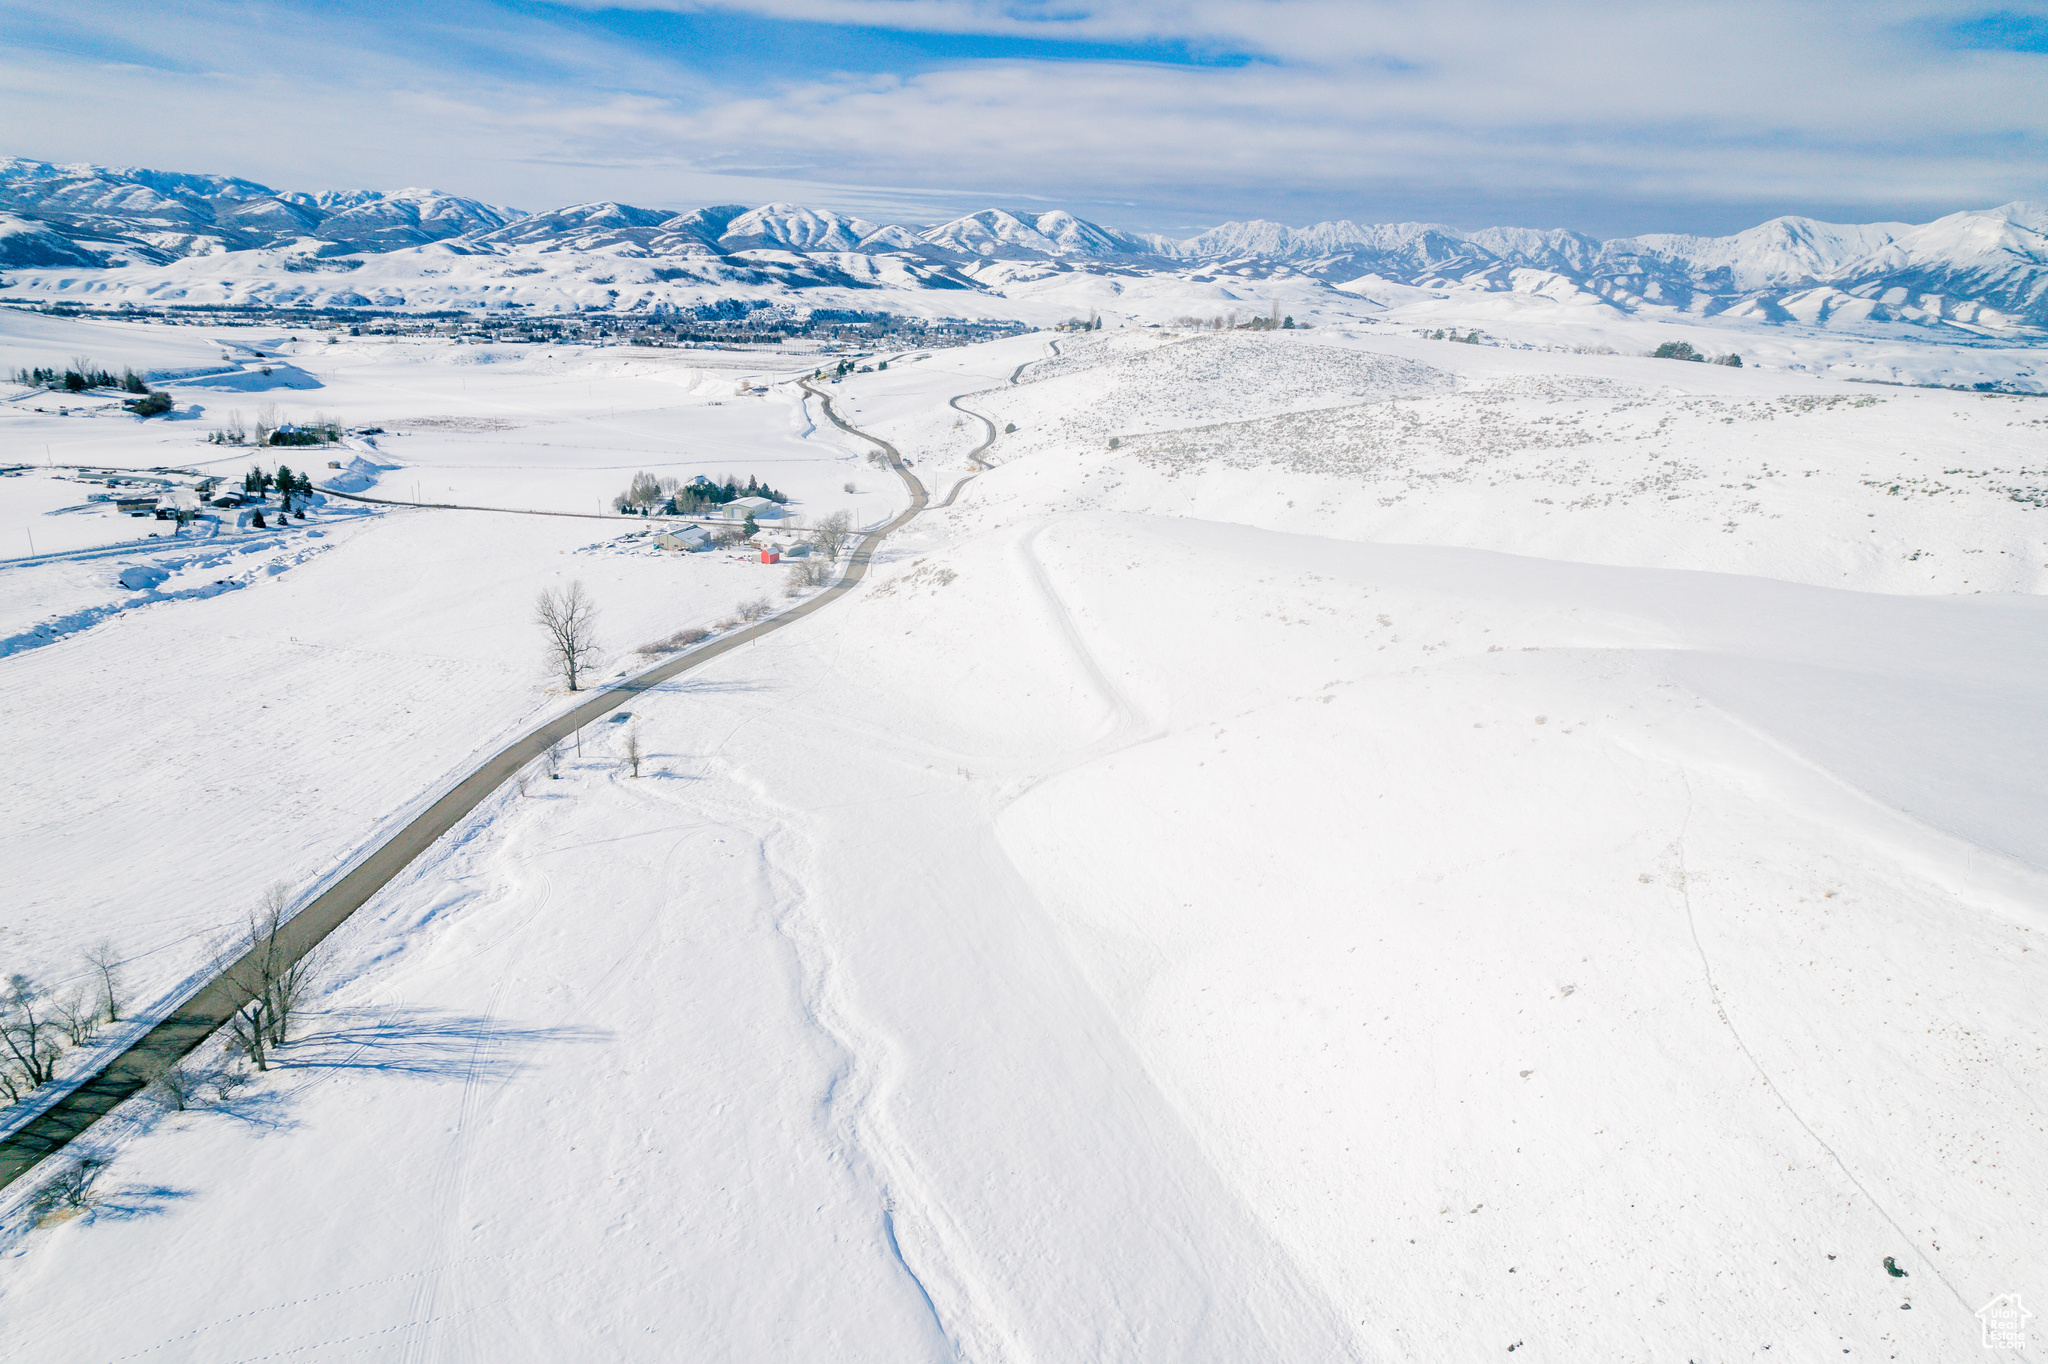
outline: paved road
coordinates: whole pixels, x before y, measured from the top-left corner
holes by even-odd
[[[643,692],[821,610],[860,584],[880,543],[927,508],[929,495],[891,444],[848,425],[838,417],[828,396],[806,385],[836,426],[879,447],[911,493],[911,505],[888,523],[862,536],[839,582],[802,604],[597,693],[570,711],[538,727],[485,762],[290,920],[280,935],[293,961],[306,954],[501,785],[552,746]],[[95,1122],[146,1086],[154,1069],[185,1056],[219,1029],[250,996],[231,982],[250,974],[240,961],[210,980],[143,1036],[51,1106],[0,1141],[0,1189],[13,1182],[87,1130]]]
[[[983,424],[987,432],[985,438],[967,455],[970,466],[978,470],[987,468],[980,457],[993,443],[997,435],[997,428],[991,419],[979,413],[961,406],[959,395],[949,399],[949,405],[968,416],[972,416]]]
[[[977,394],[956,395],[948,400],[949,404],[957,410],[982,422],[988,434],[968,455],[970,466],[979,471],[985,470],[989,467],[981,458],[997,438],[998,432],[992,419],[961,405],[961,398]],[[1015,386],[1024,370],[1038,361],[1026,361],[1015,368],[1007,381],[1008,385]],[[1057,342],[1052,342],[1053,346],[1057,354]],[[948,504],[953,500],[949,494]]]

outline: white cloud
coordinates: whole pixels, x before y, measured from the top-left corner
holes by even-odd
[[[805,197],[869,213],[936,215],[974,198],[1136,202],[1187,210],[1267,199],[1365,213],[1376,202],[1604,202],[1958,207],[2044,194],[2048,183],[2040,86],[2048,60],[2036,54],[1944,50],[1914,36],[1934,7],[1888,0],[1853,6],[1721,1],[1669,7],[1388,0],[1198,0],[1058,6],[961,0],[755,0],[714,6],[671,0],[646,5],[930,31],[1193,44],[1262,54],[1247,66],[964,58],[905,73],[795,72],[752,91],[721,75],[715,60],[475,2],[399,18],[336,10],[308,29],[302,11],[196,2],[162,13],[145,54],[92,58],[93,40],[16,49],[0,59],[0,121],[30,141],[5,152],[240,173],[292,187],[419,182],[535,208],[590,196],[659,203]],[[132,31],[132,10],[99,0],[41,9],[29,31],[107,40]]]

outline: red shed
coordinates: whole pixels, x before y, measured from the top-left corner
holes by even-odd
[[[762,550],[760,554],[760,561],[764,564],[775,564],[779,562],[780,555],[779,552],[771,550]]]

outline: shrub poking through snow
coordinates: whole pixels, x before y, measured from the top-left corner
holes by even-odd
[[[642,646],[637,652],[645,657],[676,652],[710,637],[712,631],[699,627],[690,627],[675,632],[663,639]]]
[[[833,580],[834,570],[831,562],[818,558],[795,561],[790,567],[785,588],[785,596],[796,597],[810,589],[827,585]]]

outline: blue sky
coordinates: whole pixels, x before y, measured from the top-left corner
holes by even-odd
[[[433,186],[534,210],[599,197],[659,207],[788,199],[900,220],[932,220],[981,207],[1062,207],[1122,227],[1181,233],[1238,217],[1564,226],[1604,236],[1649,231],[1730,232],[1781,212],[1852,221],[1908,219],[2048,194],[2048,2],[1987,7],[1907,1],[1698,0],[1684,5],[1512,0],[854,0],[439,0],[432,4],[169,0],[144,12],[115,0],[0,0],[9,45],[0,54],[0,154],[236,174],[286,188]]]

